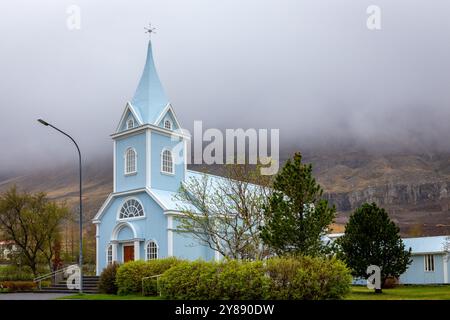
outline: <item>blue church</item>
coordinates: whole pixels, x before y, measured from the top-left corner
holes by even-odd
[[[219,259],[218,253],[206,246],[200,244],[187,234],[176,233],[176,216],[182,214],[176,209],[180,207],[174,199],[181,183],[190,177],[200,174],[187,169],[187,143],[191,137],[180,132],[181,127],[173,108],[166,96],[156,71],[153,58],[151,41],[149,41],[145,66],[139,83],[133,98],[126,105],[115,132],[112,136],[114,152],[113,172],[113,190],[92,221],[96,226],[96,272],[98,276],[109,263],[116,262],[122,263],[134,260],[147,260],[175,256],[187,259],[201,258],[205,260]]]

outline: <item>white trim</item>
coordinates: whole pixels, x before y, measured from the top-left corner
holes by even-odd
[[[162,174],[171,175],[175,175],[175,166],[173,153],[172,149],[168,148],[169,147],[165,147],[161,150],[160,157],[160,171]],[[163,155],[165,151],[169,151],[170,152],[171,160],[172,172],[170,172],[163,170]]]
[[[153,242],[156,246],[156,258],[157,260],[160,256],[159,251],[160,248],[158,242],[157,243],[156,239],[148,239],[145,243],[144,241],[145,249],[144,247],[145,255],[145,261],[149,261],[148,258],[148,246],[150,242]]]
[[[116,185],[117,177],[116,179],[117,171],[116,173],[117,168],[116,161],[116,148],[117,150],[116,144],[116,140],[114,140],[113,143],[113,192],[116,192],[117,188]]]
[[[140,260],[140,240],[134,240],[134,258],[135,262],[136,260]]]
[[[174,110],[170,103],[168,103],[159,116],[156,120],[154,124],[154,125],[158,126],[158,125],[162,120],[168,112],[170,110],[172,113],[173,118],[179,130],[181,127]]]
[[[445,253],[445,251],[425,251],[423,252],[411,252],[412,255],[424,255],[428,254],[433,255],[440,255]]]
[[[168,216],[167,217],[167,225],[168,231],[167,229],[168,245],[168,255],[169,257],[173,256],[174,252],[173,253],[174,248],[173,241],[173,217],[174,216],[170,215]]]
[[[168,130],[161,127],[150,124],[146,124],[127,131],[118,132],[110,135],[112,139],[116,139],[120,138],[124,136],[128,136],[132,134],[137,134],[144,130],[149,129],[151,130],[170,137],[171,136],[176,136],[180,138],[189,139],[190,141],[191,137],[191,136],[187,134],[182,133],[175,131]]]
[[[122,222],[117,224],[114,228],[111,234],[111,239],[109,240],[117,242],[118,240],[118,236],[121,229],[125,227],[129,227],[132,230],[133,234],[133,238],[128,240],[128,239],[125,241],[134,241],[131,239],[137,239],[137,233],[135,227],[130,223],[126,221],[122,221]]]
[[[151,132],[150,130],[146,130],[146,187],[150,188],[151,186]]]
[[[448,263],[449,257],[448,253],[443,256],[443,265],[444,279],[444,283],[447,284],[449,283],[448,274]]]
[[[130,102],[128,102],[127,101],[126,106],[123,112],[118,125],[116,129],[116,132],[119,132],[121,127],[122,127],[126,115],[128,110],[129,110],[137,121],[140,126],[141,124],[142,126],[143,122],[135,111],[133,106],[132,106]],[[124,130],[127,131],[129,130]],[[124,132],[123,130],[122,132]]]
[[[124,158],[124,175],[126,176],[133,175],[137,174],[138,168],[137,170],[138,160],[137,162],[138,155],[136,149],[133,147],[129,147],[127,148],[126,148],[123,156]],[[130,150],[134,152],[134,171],[127,172],[127,155]]]
[[[112,247],[112,258],[113,262],[118,262],[117,254],[118,244],[114,242],[111,243]]]
[[[144,206],[140,200],[136,197],[130,196],[123,199],[120,206],[118,208],[116,215],[116,220],[117,222],[122,221],[130,221],[144,219],[146,218],[146,214]],[[120,212],[125,203],[130,200],[134,200],[138,202],[141,206],[143,211],[143,215],[142,216],[127,218],[120,218]]]
[[[111,248],[111,264],[115,262],[114,261],[113,256],[114,256],[113,251],[113,243],[109,242],[106,246],[105,251],[106,261],[105,259],[106,263],[106,268],[109,264],[108,259],[109,255],[108,251],[110,246]]]
[[[114,196],[114,193],[110,193],[107,198],[102,205],[93,219],[93,223],[96,224],[101,222],[98,220],[106,207],[108,206],[111,200]]]
[[[115,193],[111,193],[105,201],[102,206],[98,211],[92,221],[95,225],[101,223],[101,219],[106,209],[110,204],[113,199],[120,196],[137,194],[140,193],[145,192],[165,211],[169,210],[161,201],[151,190],[150,188],[140,188],[138,189],[123,191]]]
[[[100,225],[98,224],[95,225],[96,229],[96,234],[95,238],[96,242],[96,275],[99,276],[100,274],[100,268],[99,264],[100,260],[100,249],[99,251],[100,246],[99,237],[100,237],[99,232]]]

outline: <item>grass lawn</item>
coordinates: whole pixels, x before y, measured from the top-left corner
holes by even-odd
[[[391,289],[383,289],[383,294],[375,294],[374,290],[370,290],[363,286],[352,286],[352,293],[345,298],[348,300],[450,300],[450,286],[443,285],[439,286],[426,286],[412,285],[410,286],[401,286]]]
[[[75,300],[162,300],[162,298],[158,296],[156,297],[152,296],[132,295],[125,295],[123,296],[107,294],[75,294],[77,295],[72,295],[60,298],[57,299],[60,300],[64,300],[68,299]]]
[[[413,285],[409,286],[401,286],[391,289],[383,289],[383,294],[375,294],[373,290],[370,290],[363,286],[353,286],[351,294],[346,297],[346,300],[450,300],[450,286],[440,285],[442,286],[426,286]],[[123,296],[104,294],[76,294],[57,299],[62,300],[68,299],[85,300],[161,300],[164,299],[160,297],[136,295],[127,295]]]

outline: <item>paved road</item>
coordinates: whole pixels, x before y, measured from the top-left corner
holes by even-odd
[[[70,295],[71,294],[57,293],[4,293],[0,294],[0,300],[51,300],[62,297]]]

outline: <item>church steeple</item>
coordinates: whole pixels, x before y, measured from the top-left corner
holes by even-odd
[[[156,122],[169,103],[164,91],[156,70],[153,57],[151,40],[149,40],[146,61],[142,75],[136,91],[132,100],[131,99],[131,104],[142,120],[143,124],[153,124],[157,125]]]

